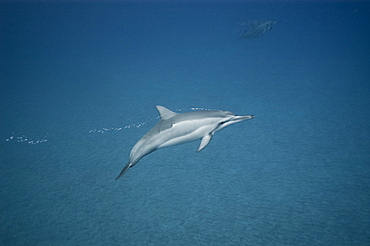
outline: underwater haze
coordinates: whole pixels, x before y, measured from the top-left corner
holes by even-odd
[[[0,245],[8,246],[27,245],[118,245],[326,245],[370,245],[370,2],[362,1],[187,1],[0,1]],[[238,115],[255,115],[254,119],[238,123],[216,133],[208,147],[196,154],[200,141],[162,149],[145,157],[118,180],[114,180],[127,163],[131,149],[139,139],[159,121],[156,104],[179,113],[210,109],[230,111]]]

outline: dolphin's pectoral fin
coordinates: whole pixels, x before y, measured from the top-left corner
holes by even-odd
[[[132,163],[128,163],[122,170],[121,172],[115,180],[117,180],[123,176],[128,170],[129,168],[133,166]]]
[[[213,135],[212,134],[208,134],[206,135],[202,138],[202,139],[199,147],[197,151],[198,152],[202,150],[208,145],[211,140]]]

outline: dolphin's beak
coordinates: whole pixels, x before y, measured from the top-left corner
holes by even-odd
[[[252,119],[256,116],[252,115],[247,115],[245,116],[237,116],[233,117],[232,121],[237,122],[245,120]]]

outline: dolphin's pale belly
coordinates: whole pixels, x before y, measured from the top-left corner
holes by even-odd
[[[211,132],[217,125],[216,124],[211,126],[209,125],[193,129],[190,131],[184,131],[180,134],[176,136],[174,134],[168,133],[168,134],[172,136],[172,137],[158,146],[158,148],[162,148],[181,144],[193,141],[200,139]],[[178,132],[179,131],[175,128],[168,131],[174,131]],[[178,128],[182,126],[177,126]]]
[[[184,122],[174,124],[169,128],[160,132],[160,136],[156,137],[147,138],[145,134],[136,144],[133,148],[130,154],[130,160],[133,161],[141,158],[145,155],[157,149],[171,146],[189,142],[200,139],[213,130],[217,126],[218,122],[216,123],[214,119],[213,120],[209,120],[201,121],[195,120],[190,123],[187,121],[182,121]],[[151,130],[151,131],[156,129],[156,126]],[[205,121],[208,124],[204,124]]]

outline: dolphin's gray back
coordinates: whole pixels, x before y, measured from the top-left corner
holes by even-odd
[[[222,118],[228,116],[234,116],[235,114],[231,112],[227,111],[210,110],[207,110],[203,111],[197,111],[184,113],[175,115],[175,116],[169,119],[168,120],[172,122],[174,124],[182,121],[191,120],[195,120],[209,118]]]

